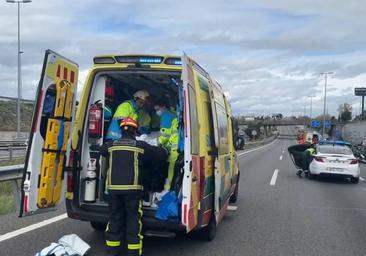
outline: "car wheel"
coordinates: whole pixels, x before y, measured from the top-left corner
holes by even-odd
[[[211,241],[215,238],[216,234],[217,225],[216,224],[216,219],[214,214],[212,214],[210,220],[209,224],[201,230],[200,231],[200,238],[204,240],[205,241]]]
[[[355,184],[359,183],[359,177],[351,177],[351,182]]]
[[[91,221],[90,223],[93,229],[97,231],[105,231],[107,223],[106,225],[106,223],[96,222]]]

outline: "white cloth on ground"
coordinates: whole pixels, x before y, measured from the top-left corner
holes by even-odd
[[[83,256],[90,248],[90,246],[79,237],[75,234],[69,234],[71,235],[66,235],[60,238],[58,242],[59,243],[51,243],[51,245],[43,249],[34,256],[47,256],[51,255],[60,256],[74,255]]]

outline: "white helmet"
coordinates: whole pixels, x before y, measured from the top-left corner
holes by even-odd
[[[133,96],[135,97],[133,98],[136,98],[146,101],[150,95],[149,94],[146,90],[140,90],[136,92],[135,92]]]

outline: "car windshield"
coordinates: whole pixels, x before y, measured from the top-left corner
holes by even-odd
[[[318,145],[318,150],[316,150],[320,153],[327,154],[336,154],[347,155],[351,155],[352,153],[351,149],[347,146],[333,145],[320,145],[319,147]]]

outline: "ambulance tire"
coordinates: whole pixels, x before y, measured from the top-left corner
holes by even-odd
[[[213,215],[212,213],[211,218],[207,226],[203,228],[200,232],[200,238],[204,240],[205,241],[209,242],[213,240],[215,238],[216,234],[217,225],[216,224],[216,219],[214,213]]]
[[[229,200],[229,203],[236,203],[238,198],[238,192],[239,180],[240,174],[239,172],[238,176],[235,189],[233,194],[231,196]]]
[[[97,231],[105,231],[107,223],[106,225],[106,223],[96,222],[91,221],[90,223],[93,229]]]

